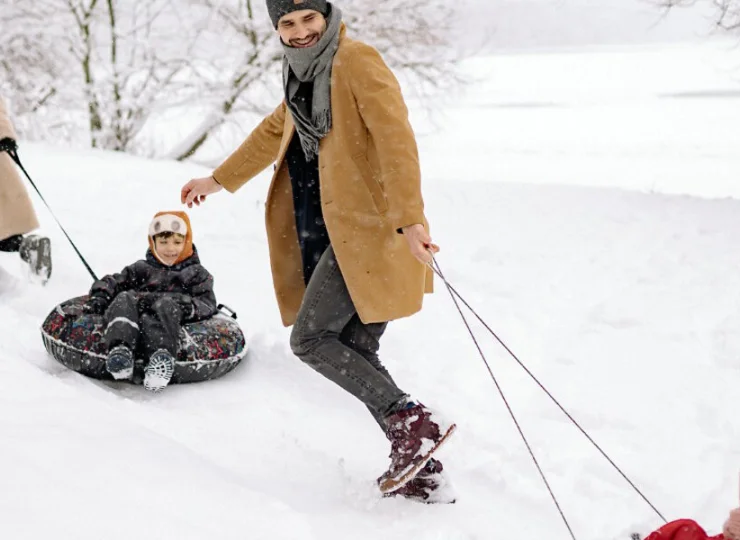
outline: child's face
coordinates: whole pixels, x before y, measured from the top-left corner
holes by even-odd
[[[157,254],[163,263],[169,266],[173,265],[183,251],[185,246],[185,236],[178,234],[174,234],[168,237],[158,236],[154,236],[154,243]]]

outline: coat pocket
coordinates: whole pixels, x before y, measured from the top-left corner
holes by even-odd
[[[363,180],[367,188],[371,195],[375,208],[379,214],[384,215],[388,209],[388,205],[385,193],[382,186],[365,155],[366,154],[360,154],[352,157],[360,172]]]

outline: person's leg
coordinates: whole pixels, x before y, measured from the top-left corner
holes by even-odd
[[[178,302],[164,295],[153,303],[150,310],[145,311],[141,314],[142,328],[141,349],[146,359],[159,350],[165,350],[175,358],[179,352],[179,335],[182,317],[182,310]]]
[[[33,274],[39,276],[44,282],[48,281],[52,271],[51,250],[50,240],[45,237],[37,235],[14,235],[7,238],[0,240],[0,252],[18,252],[21,259],[28,264]]]
[[[123,292],[116,296],[107,309],[104,315],[105,328],[104,335],[104,339],[108,351],[119,345],[123,345],[133,351],[136,347],[140,329],[136,295],[131,292]]]
[[[443,471],[445,467],[441,461],[431,458],[414,479],[398,490],[385,495],[394,496],[398,495],[411,500],[415,500],[426,503],[455,503],[456,497]],[[356,314],[347,325],[339,337],[341,341],[358,352],[381,373],[389,380],[393,382],[391,375],[379,360],[378,353],[380,345],[379,341],[387,327],[387,323],[378,323],[364,324]],[[384,418],[376,414],[373,410],[369,409],[379,427],[386,433],[388,427]]]
[[[381,491],[387,493],[399,490],[418,475],[453,431],[455,426],[439,420],[436,415],[419,403],[409,402],[405,393],[360,353],[340,341],[340,336],[356,312],[333,252],[331,245],[320,260],[309,283],[292,332],[290,341],[293,352],[308,365],[359,399],[371,410],[381,426],[387,425],[386,435],[391,443],[391,466],[378,480]]]
[[[171,298],[165,296],[155,301],[150,310],[141,314],[142,330],[141,348],[148,363],[145,369],[144,385],[147,390],[158,392],[165,388],[169,383],[174,373],[175,362],[179,349],[179,335],[182,317],[182,310],[178,302]]]
[[[133,353],[136,349],[139,333],[139,320],[137,308],[137,299],[134,293],[128,292],[123,292],[116,297],[105,312],[104,319],[105,324],[104,339],[108,353],[106,361],[107,370],[115,379],[127,379],[133,375],[134,361]]]
[[[331,245],[322,256],[310,280],[290,338],[291,349],[303,362],[363,402],[376,418],[385,418],[404,405],[407,395],[369,359],[339,339],[343,331],[357,313],[338,265]]]
[[[381,374],[393,384],[396,384],[389,372],[381,362],[378,355],[380,344],[380,339],[388,326],[388,322],[364,324],[356,313],[350,320],[341,333],[339,338],[342,343],[360,354],[372,365],[375,370]],[[376,422],[385,434],[387,428],[383,416],[368,406],[368,409]]]

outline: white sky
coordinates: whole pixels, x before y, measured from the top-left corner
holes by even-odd
[[[682,41],[705,38],[712,33],[713,12],[708,1],[699,3],[699,7],[675,9],[667,15],[650,0],[462,0],[469,6],[463,22],[463,39],[466,45],[479,45],[488,35],[487,48],[494,50],[526,48],[544,48],[598,44]]]

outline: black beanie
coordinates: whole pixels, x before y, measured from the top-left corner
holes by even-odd
[[[292,12],[302,10],[314,10],[319,12],[326,17],[329,12],[329,3],[325,0],[267,0],[267,8],[274,27],[277,29],[279,19],[285,15]]]

